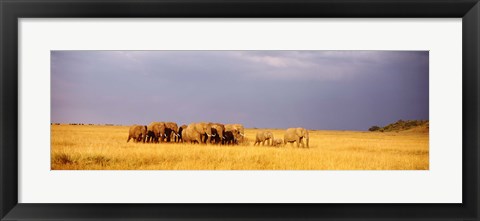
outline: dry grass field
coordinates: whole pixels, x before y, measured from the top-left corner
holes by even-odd
[[[228,146],[169,143],[154,144],[127,142],[129,126],[63,125],[51,125],[51,170],[58,170],[429,170],[429,132],[414,130],[399,132],[324,131],[310,131],[310,148],[298,148],[289,144],[282,147],[260,146],[253,146],[257,129],[245,129],[246,136],[249,140],[249,144],[233,146]],[[283,130],[271,129],[275,136],[283,139]]]

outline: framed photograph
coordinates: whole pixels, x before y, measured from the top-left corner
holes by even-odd
[[[477,1],[334,1],[328,0],[300,1],[140,1],[38,0],[38,1],[1,1],[1,142],[1,220],[18,220],[187,219],[289,219],[348,220],[371,219],[406,220],[478,220],[478,165],[479,24],[480,6]]]

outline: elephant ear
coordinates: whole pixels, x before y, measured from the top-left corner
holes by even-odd
[[[207,123],[202,124],[203,127],[202,128],[205,133],[208,129],[209,127],[209,125]]]
[[[295,130],[296,134],[298,137],[302,137],[303,136],[302,131],[302,129],[300,128],[296,128]]]
[[[202,128],[202,125],[197,123],[195,124],[194,125],[194,130],[198,132],[201,132]]]
[[[209,124],[205,123],[202,124],[203,128],[202,126],[203,131],[201,131],[205,133],[210,129],[211,131],[211,128]]]

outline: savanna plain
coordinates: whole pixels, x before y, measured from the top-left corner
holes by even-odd
[[[246,142],[239,145],[190,144],[184,143],[142,143],[126,142],[129,132],[129,126],[79,125],[51,125],[51,170],[58,170],[429,170],[429,132],[414,130],[388,132],[309,130],[310,138],[310,148],[304,148],[289,144],[280,147],[266,146],[254,146],[256,132],[261,129],[245,129]],[[284,129],[266,129],[273,133],[275,137],[283,138]]]

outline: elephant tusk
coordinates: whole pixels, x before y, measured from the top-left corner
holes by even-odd
[[[224,136],[221,138],[226,139]]]
[[[244,134],[240,133],[241,136],[246,136]]]

